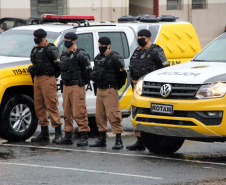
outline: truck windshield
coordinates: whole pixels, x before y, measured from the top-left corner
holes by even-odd
[[[193,61],[202,62],[226,62],[226,49],[225,51],[226,45],[226,33],[225,33],[219,37],[203,50],[193,59]]]
[[[8,30],[0,35],[0,56],[4,56],[21,57],[30,57],[30,55],[31,51],[35,44],[34,42],[34,38],[33,34],[34,30]],[[60,33],[52,32],[47,32],[47,40],[51,43],[55,42],[55,40],[59,37]]]

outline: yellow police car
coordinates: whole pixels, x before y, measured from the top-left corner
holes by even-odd
[[[211,43],[190,61],[182,64],[158,70],[148,74],[139,80],[136,87],[132,103],[132,120],[133,126],[137,128],[141,133],[142,138],[146,146],[150,152],[161,153],[174,153],[182,146],[185,139],[206,142],[213,142],[217,141],[222,142],[226,142],[226,70],[226,54],[225,50],[226,44],[226,32]]]

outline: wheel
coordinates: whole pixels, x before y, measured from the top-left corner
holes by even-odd
[[[33,135],[37,128],[38,124],[38,120],[35,113],[34,104],[33,99],[26,95],[17,95],[9,99],[9,100],[4,107],[1,118],[0,129],[0,136],[4,139],[8,140],[9,141],[23,141],[29,138]]]
[[[185,139],[181,138],[166,136],[156,135],[144,132],[141,132],[141,137],[143,142],[145,146],[149,151],[149,152],[153,152],[159,154],[171,154],[177,151],[183,144]]]

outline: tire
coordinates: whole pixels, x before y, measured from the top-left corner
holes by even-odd
[[[183,145],[185,139],[181,138],[166,136],[156,135],[144,132],[141,132],[141,137],[143,142],[145,146],[149,151],[150,153],[165,154],[170,154],[174,153],[178,150],[179,150],[182,145]]]
[[[33,99],[26,95],[21,94],[23,95],[17,95],[13,97],[8,101],[4,107],[1,118],[0,129],[0,136],[4,139],[5,139],[9,141],[23,141],[29,138],[33,135],[37,128],[38,124],[38,120],[36,116],[34,107],[34,103]]]

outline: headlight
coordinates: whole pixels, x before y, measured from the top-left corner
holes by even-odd
[[[141,96],[142,95],[143,81],[141,78],[139,81],[138,79],[138,81],[135,88],[135,92],[139,95]]]
[[[226,91],[226,83],[218,82],[219,83],[214,83],[203,85],[201,86],[196,95],[196,98],[202,99],[203,98],[216,98],[223,97],[225,95]]]

